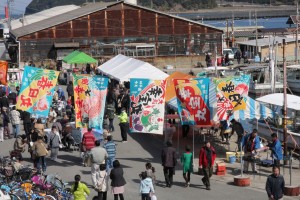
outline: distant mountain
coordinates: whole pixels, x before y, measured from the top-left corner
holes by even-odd
[[[216,1],[217,0],[138,0],[138,4],[143,6],[161,10],[173,10],[175,11],[194,10],[206,8],[213,8],[217,6]],[[47,9],[58,6],[73,4],[76,5],[82,5],[87,2],[93,2],[93,0],[32,0],[32,1],[27,7],[25,13],[25,15],[36,13],[41,11]],[[95,0],[95,2],[116,2],[116,0]]]
[[[238,3],[244,3],[265,4],[269,4],[278,5],[287,4],[291,5],[294,4],[294,0],[137,0],[139,5],[163,11],[184,11],[189,10],[208,9],[217,7],[217,3],[225,5],[226,4],[231,5],[233,2]],[[94,0],[37,0],[33,0],[27,7],[25,13],[26,15],[31,14],[54,7],[58,6],[74,4],[75,5],[82,5],[88,2],[93,2]],[[116,2],[116,0],[96,0],[94,2]]]

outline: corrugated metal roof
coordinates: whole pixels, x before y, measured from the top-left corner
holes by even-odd
[[[223,32],[223,30],[215,27],[191,20],[177,16],[162,12],[158,11],[148,8],[137,5],[131,4],[127,2],[121,1],[113,3],[101,3],[89,4],[85,6],[75,10],[59,15],[40,21],[23,27],[12,30],[12,34],[17,38],[51,27],[83,16],[102,10],[117,4],[123,3],[126,5],[146,10],[157,13],[163,15],[178,19],[197,25],[199,25],[207,27]]]
[[[12,30],[19,28],[23,26],[26,26],[33,23],[47,19],[61,14],[69,12],[73,10],[81,8],[79,7],[81,6],[71,5],[65,5],[63,6],[59,6],[55,7],[33,14],[24,16],[24,17],[17,19],[11,21]]]
[[[107,8],[108,7],[120,3],[118,2],[116,3],[101,3],[89,4],[78,9],[59,15],[34,23],[33,23],[29,25],[12,30],[12,34],[17,38],[23,36],[54,26],[74,19],[93,13]]]
[[[281,44],[283,39],[285,39],[287,43],[288,42],[293,42],[296,40],[292,38],[278,37],[277,35],[276,37],[264,38],[258,39],[258,45],[259,47],[268,46],[274,42],[278,42],[278,44]],[[236,42],[237,44],[251,46],[256,46],[256,40],[247,40],[249,41]]]

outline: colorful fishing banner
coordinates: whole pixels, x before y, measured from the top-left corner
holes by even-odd
[[[166,81],[162,80],[138,79],[134,78],[130,80],[130,101],[131,99],[130,106],[130,132],[138,132],[159,134],[163,135],[164,117],[165,103]]]
[[[76,127],[89,127],[102,130],[103,119],[104,115],[106,98],[108,82],[108,78],[100,76],[92,76],[79,75],[73,74],[74,78],[73,86],[74,90],[75,108],[75,117]]]
[[[47,70],[33,67],[25,66],[24,70],[21,87],[16,106],[17,109],[31,113],[34,117],[48,117],[49,110],[52,103],[54,92],[55,86],[56,86],[59,73],[58,71],[51,70]]]
[[[0,61],[0,84],[5,85],[7,85],[7,76],[8,66],[8,62],[4,61]]]
[[[173,79],[177,98],[178,106],[178,111],[181,121],[182,125],[210,125],[211,123],[210,119],[209,100],[209,90],[210,78],[196,78],[194,79]]]
[[[230,116],[234,111],[241,110],[245,110],[246,108],[246,97],[248,96],[250,80],[250,75],[243,75],[239,77],[232,77],[221,79],[215,79],[216,90],[217,102],[217,113],[219,117],[220,120],[228,120]]]

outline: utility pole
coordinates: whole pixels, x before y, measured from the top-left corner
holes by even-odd
[[[7,22],[9,30],[11,30],[11,0],[7,0],[7,4],[8,14],[8,21]]]
[[[234,34],[234,14],[232,11],[232,47],[234,47],[234,39],[235,41]]]
[[[287,75],[286,65],[285,48],[285,39],[282,40],[283,50],[283,72],[284,84],[284,94],[283,111],[283,132],[284,136],[283,140],[284,148],[284,155],[286,158],[287,154],[287,80],[286,73]],[[286,165],[288,160],[286,159],[284,159],[284,164]]]
[[[227,47],[228,49],[229,47],[229,28],[228,19],[226,19],[227,35],[226,41]]]
[[[258,34],[257,19],[257,12],[255,9],[255,23],[256,37],[256,51],[255,49],[256,53],[255,51],[256,55],[258,55]]]
[[[251,17],[252,19],[251,14],[251,9],[249,12],[249,26],[251,26]]]
[[[299,49],[298,44],[299,46],[298,41],[298,33],[299,35],[298,31],[299,27],[298,25],[299,21],[299,15],[298,4],[298,0],[297,1],[297,10],[296,15],[297,13],[296,18],[296,36],[295,51],[295,55],[296,53],[295,58],[295,63],[298,64],[298,47]]]

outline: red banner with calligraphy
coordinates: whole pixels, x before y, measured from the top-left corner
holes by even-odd
[[[181,124],[202,125],[211,125],[210,116],[210,112],[208,104],[209,102],[209,86],[210,80],[207,78],[197,78],[192,80],[188,79],[175,79],[174,84],[177,98],[178,108],[178,112],[181,119]]]

